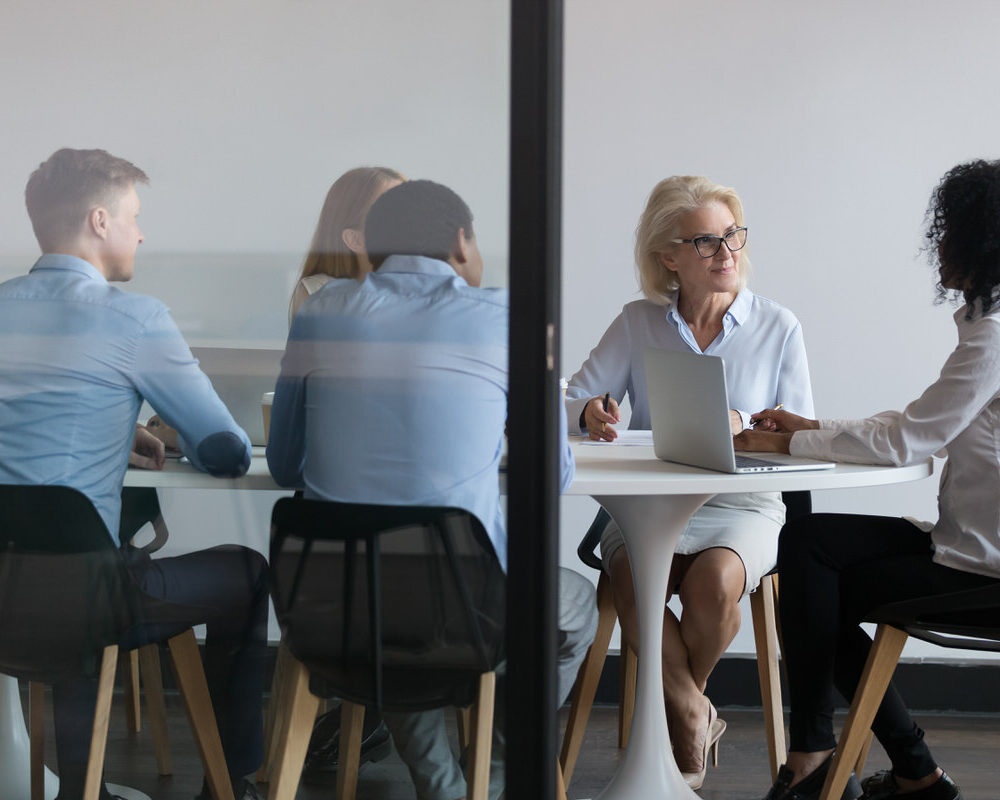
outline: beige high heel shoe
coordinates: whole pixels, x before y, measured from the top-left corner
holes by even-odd
[[[682,776],[686,783],[691,789],[696,790],[701,788],[706,777],[709,755],[711,755],[713,768],[718,766],[718,756],[719,742],[727,727],[727,723],[723,720],[718,718],[716,710],[709,700],[708,705],[708,724],[703,749],[700,771],[688,772],[681,769]]]

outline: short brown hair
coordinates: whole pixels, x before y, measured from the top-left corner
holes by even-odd
[[[28,214],[40,246],[45,252],[74,238],[89,213],[95,206],[104,206],[113,214],[122,194],[136,183],[148,183],[148,176],[133,164],[99,149],[83,150],[64,148],[55,152],[31,174],[25,189],[25,200]]]
[[[361,278],[361,264],[357,255],[344,242],[342,237],[345,229],[351,228],[363,230],[367,214],[375,199],[388,183],[406,180],[404,176],[395,170],[384,167],[359,167],[347,171],[336,180],[328,191],[311,245],[303,266],[300,278],[316,274],[326,274],[336,278]]]

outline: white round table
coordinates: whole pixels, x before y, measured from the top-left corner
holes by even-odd
[[[632,566],[640,639],[645,652],[661,652],[663,607],[674,548],[692,514],[713,495],[721,493],[810,490],[883,485],[920,479],[932,475],[931,461],[900,468],[842,464],[827,470],[730,475],[656,460],[651,446],[591,445],[578,441],[573,444],[577,475],[568,493],[592,495],[620,525]],[[675,763],[669,742],[662,686],[662,663],[660,658],[639,659],[634,718],[626,754],[612,781],[594,800],[639,800],[698,797],[685,783]]]

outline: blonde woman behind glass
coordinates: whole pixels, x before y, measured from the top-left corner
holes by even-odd
[[[289,325],[304,300],[332,278],[352,278],[360,280],[372,269],[364,247],[364,222],[371,205],[387,190],[405,181],[405,177],[393,169],[382,167],[359,167],[346,172],[335,181],[328,191],[311,245],[298,281],[293,291],[289,308]]]
[[[585,431],[591,438],[610,441],[617,437],[618,405],[627,393],[632,411],[630,429],[650,429],[643,353],[647,346],[718,356],[724,358],[733,434],[748,426],[751,412],[783,403],[784,407],[813,408],[812,397],[800,325],[791,312],[745,288],[749,265],[746,251],[747,234],[742,205],[735,191],[702,177],[676,176],[661,181],[652,191],[637,230],[635,253],[644,299],[628,303],[568,385],[567,412],[571,433]],[[693,516],[677,545],[667,592],[679,595],[684,611],[679,617],[666,608],[663,629],[663,675],[670,730],[677,764],[691,787],[699,788],[704,780],[707,754],[726,728],[704,694],[707,678],[740,627],[739,601],[774,566],[784,507],[777,493],[716,495]],[[620,529],[612,521],[603,532],[601,547],[604,567],[609,576],[625,640],[638,649],[638,630],[630,565]],[[607,412],[602,408],[605,392],[611,394]]]

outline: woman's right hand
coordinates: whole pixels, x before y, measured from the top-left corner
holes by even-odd
[[[756,431],[765,431],[789,433],[804,430],[813,430],[819,428],[819,423],[815,420],[802,417],[781,409],[766,409],[751,416],[751,421]]]
[[[585,407],[582,415],[584,424],[592,441],[613,441],[618,435],[616,430],[610,426],[621,421],[618,404],[613,398],[609,398],[607,411],[603,410],[604,397],[595,397],[590,400]]]

